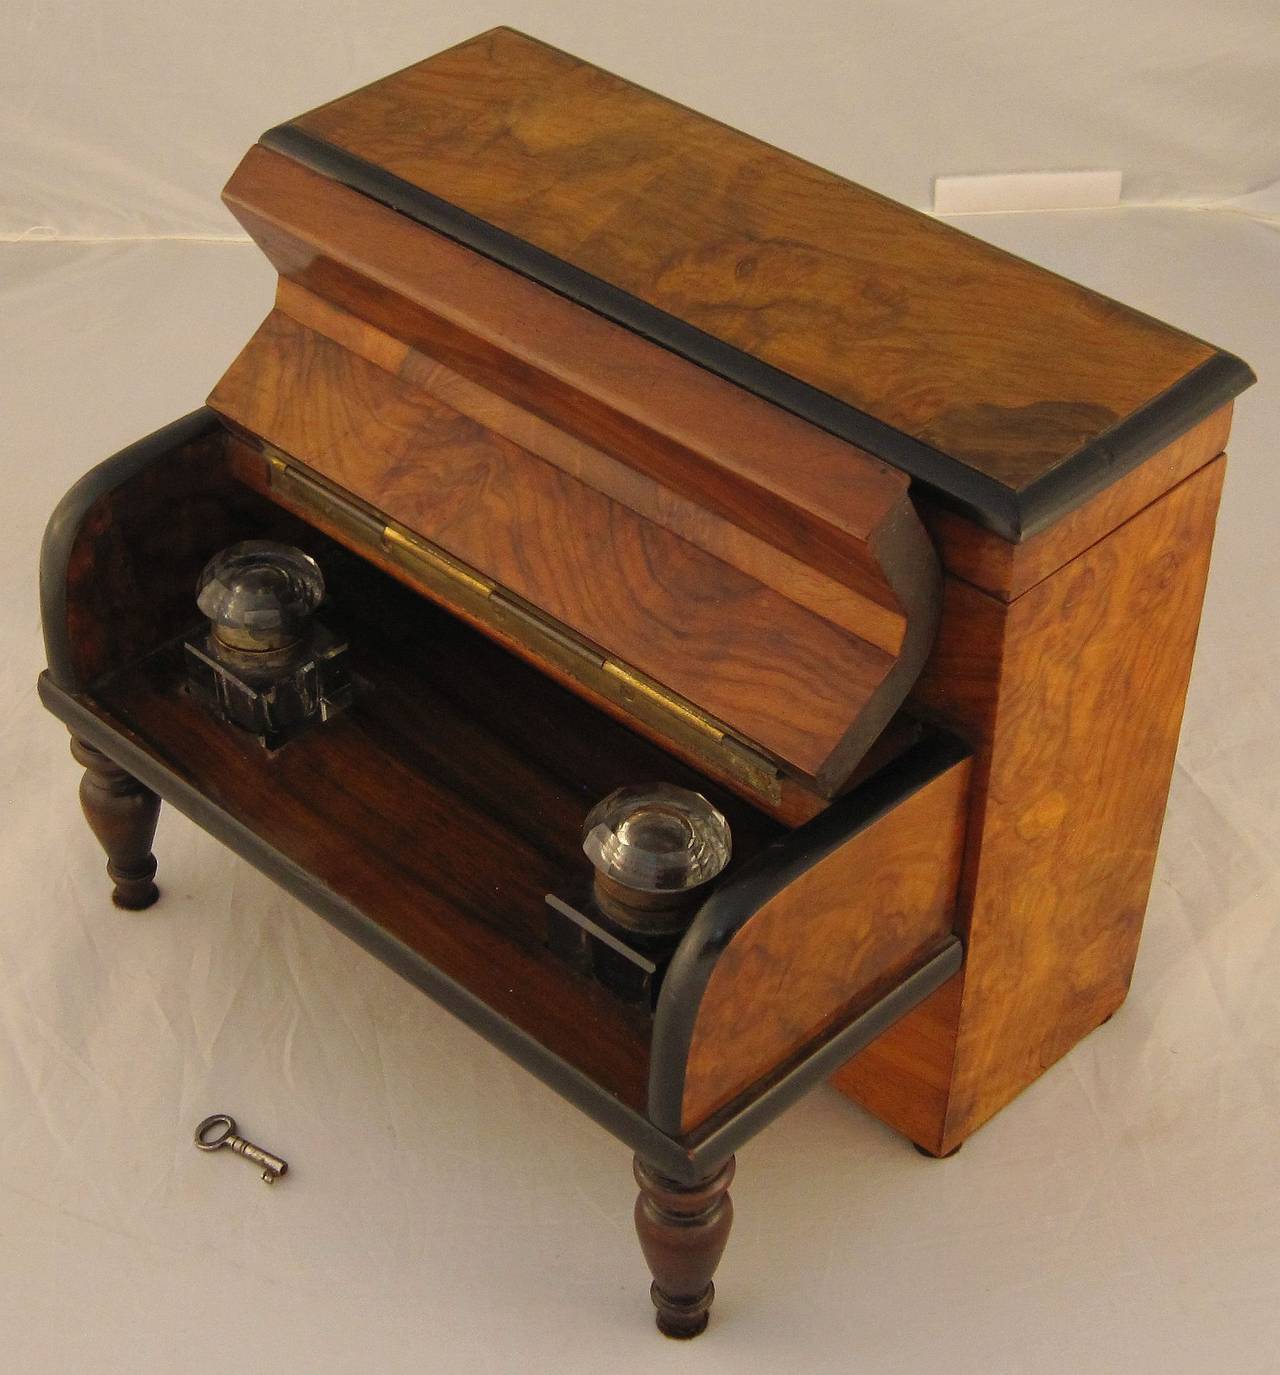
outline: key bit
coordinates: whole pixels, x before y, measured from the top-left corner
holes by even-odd
[[[269,1185],[288,1172],[287,1162],[255,1145],[237,1134],[237,1124],[231,1116],[224,1114],[215,1114],[203,1120],[196,1129],[194,1139],[198,1148],[205,1151],[214,1151],[226,1146],[262,1168],[261,1178]],[[216,1135],[208,1135],[216,1128],[220,1129]]]

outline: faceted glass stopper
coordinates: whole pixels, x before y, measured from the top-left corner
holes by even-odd
[[[324,580],[317,562],[300,549],[273,541],[253,540],[231,545],[212,558],[200,575],[197,588],[197,602],[219,641],[238,650],[261,651],[280,649],[299,642],[308,632],[312,614],[324,596]]]
[[[716,877],[723,870],[731,855],[731,832],[724,815],[701,794],[671,785],[660,784],[619,788],[596,805],[585,818],[582,847],[601,876],[625,888],[652,893],[677,893],[687,891]]]

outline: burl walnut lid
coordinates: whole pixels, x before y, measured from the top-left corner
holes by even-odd
[[[1223,404],[1254,380],[1245,364],[1210,345],[516,31],[501,28],[480,36],[269,131],[262,143],[413,217],[786,408],[910,474],[975,521],[1014,541],[1038,532]]]

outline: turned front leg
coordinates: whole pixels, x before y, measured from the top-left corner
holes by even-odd
[[[85,740],[72,737],[71,754],[86,770],[80,786],[81,805],[90,827],[108,856],[107,871],[114,883],[113,902],[122,909],[139,910],[149,907],[160,896],[154,880],[157,865],[151,850],[159,814],[161,798]]]
[[[637,1156],[633,1168],[640,1190],[635,1209],[635,1224],[644,1256],[654,1279],[650,1294],[657,1311],[657,1326],[668,1337],[691,1338],[705,1330],[714,1293],[712,1278],[726,1246],[732,1222],[732,1204],[727,1191],[734,1175],[735,1163],[733,1156],[716,1172],[696,1185],[682,1185],[655,1172]]]

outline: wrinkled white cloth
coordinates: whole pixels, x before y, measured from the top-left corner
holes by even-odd
[[[629,1221],[633,1195],[626,1149],[171,810],[158,830],[162,905],[134,916],[111,907],[100,854],[79,816],[65,730],[39,708],[32,687],[41,662],[35,592],[39,531],[60,494],[87,466],[198,404],[268,306],[273,275],[251,245],[0,245],[5,538],[0,544],[0,744],[5,806],[0,888],[0,1366],[19,1375],[187,1372],[649,1372],[687,1359],[653,1333],[644,1271]],[[1196,1375],[1271,1370],[1279,1346],[1280,1126],[1280,726],[1277,633],[1280,402],[1265,380],[1280,374],[1280,231],[1241,214],[1135,209],[973,220],[963,226],[1241,353],[1265,379],[1241,400],[1203,629],[1144,944],[1127,1006],[947,1162],[933,1164],[828,1088],[816,1091],[740,1153],[734,1226],[710,1333],[687,1351],[700,1372],[779,1372]],[[192,1147],[195,1122],[220,1109],[292,1164],[288,1179],[268,1190],[244,1161]],[[235,60],[260,61],[262,51],[239,37]]]

